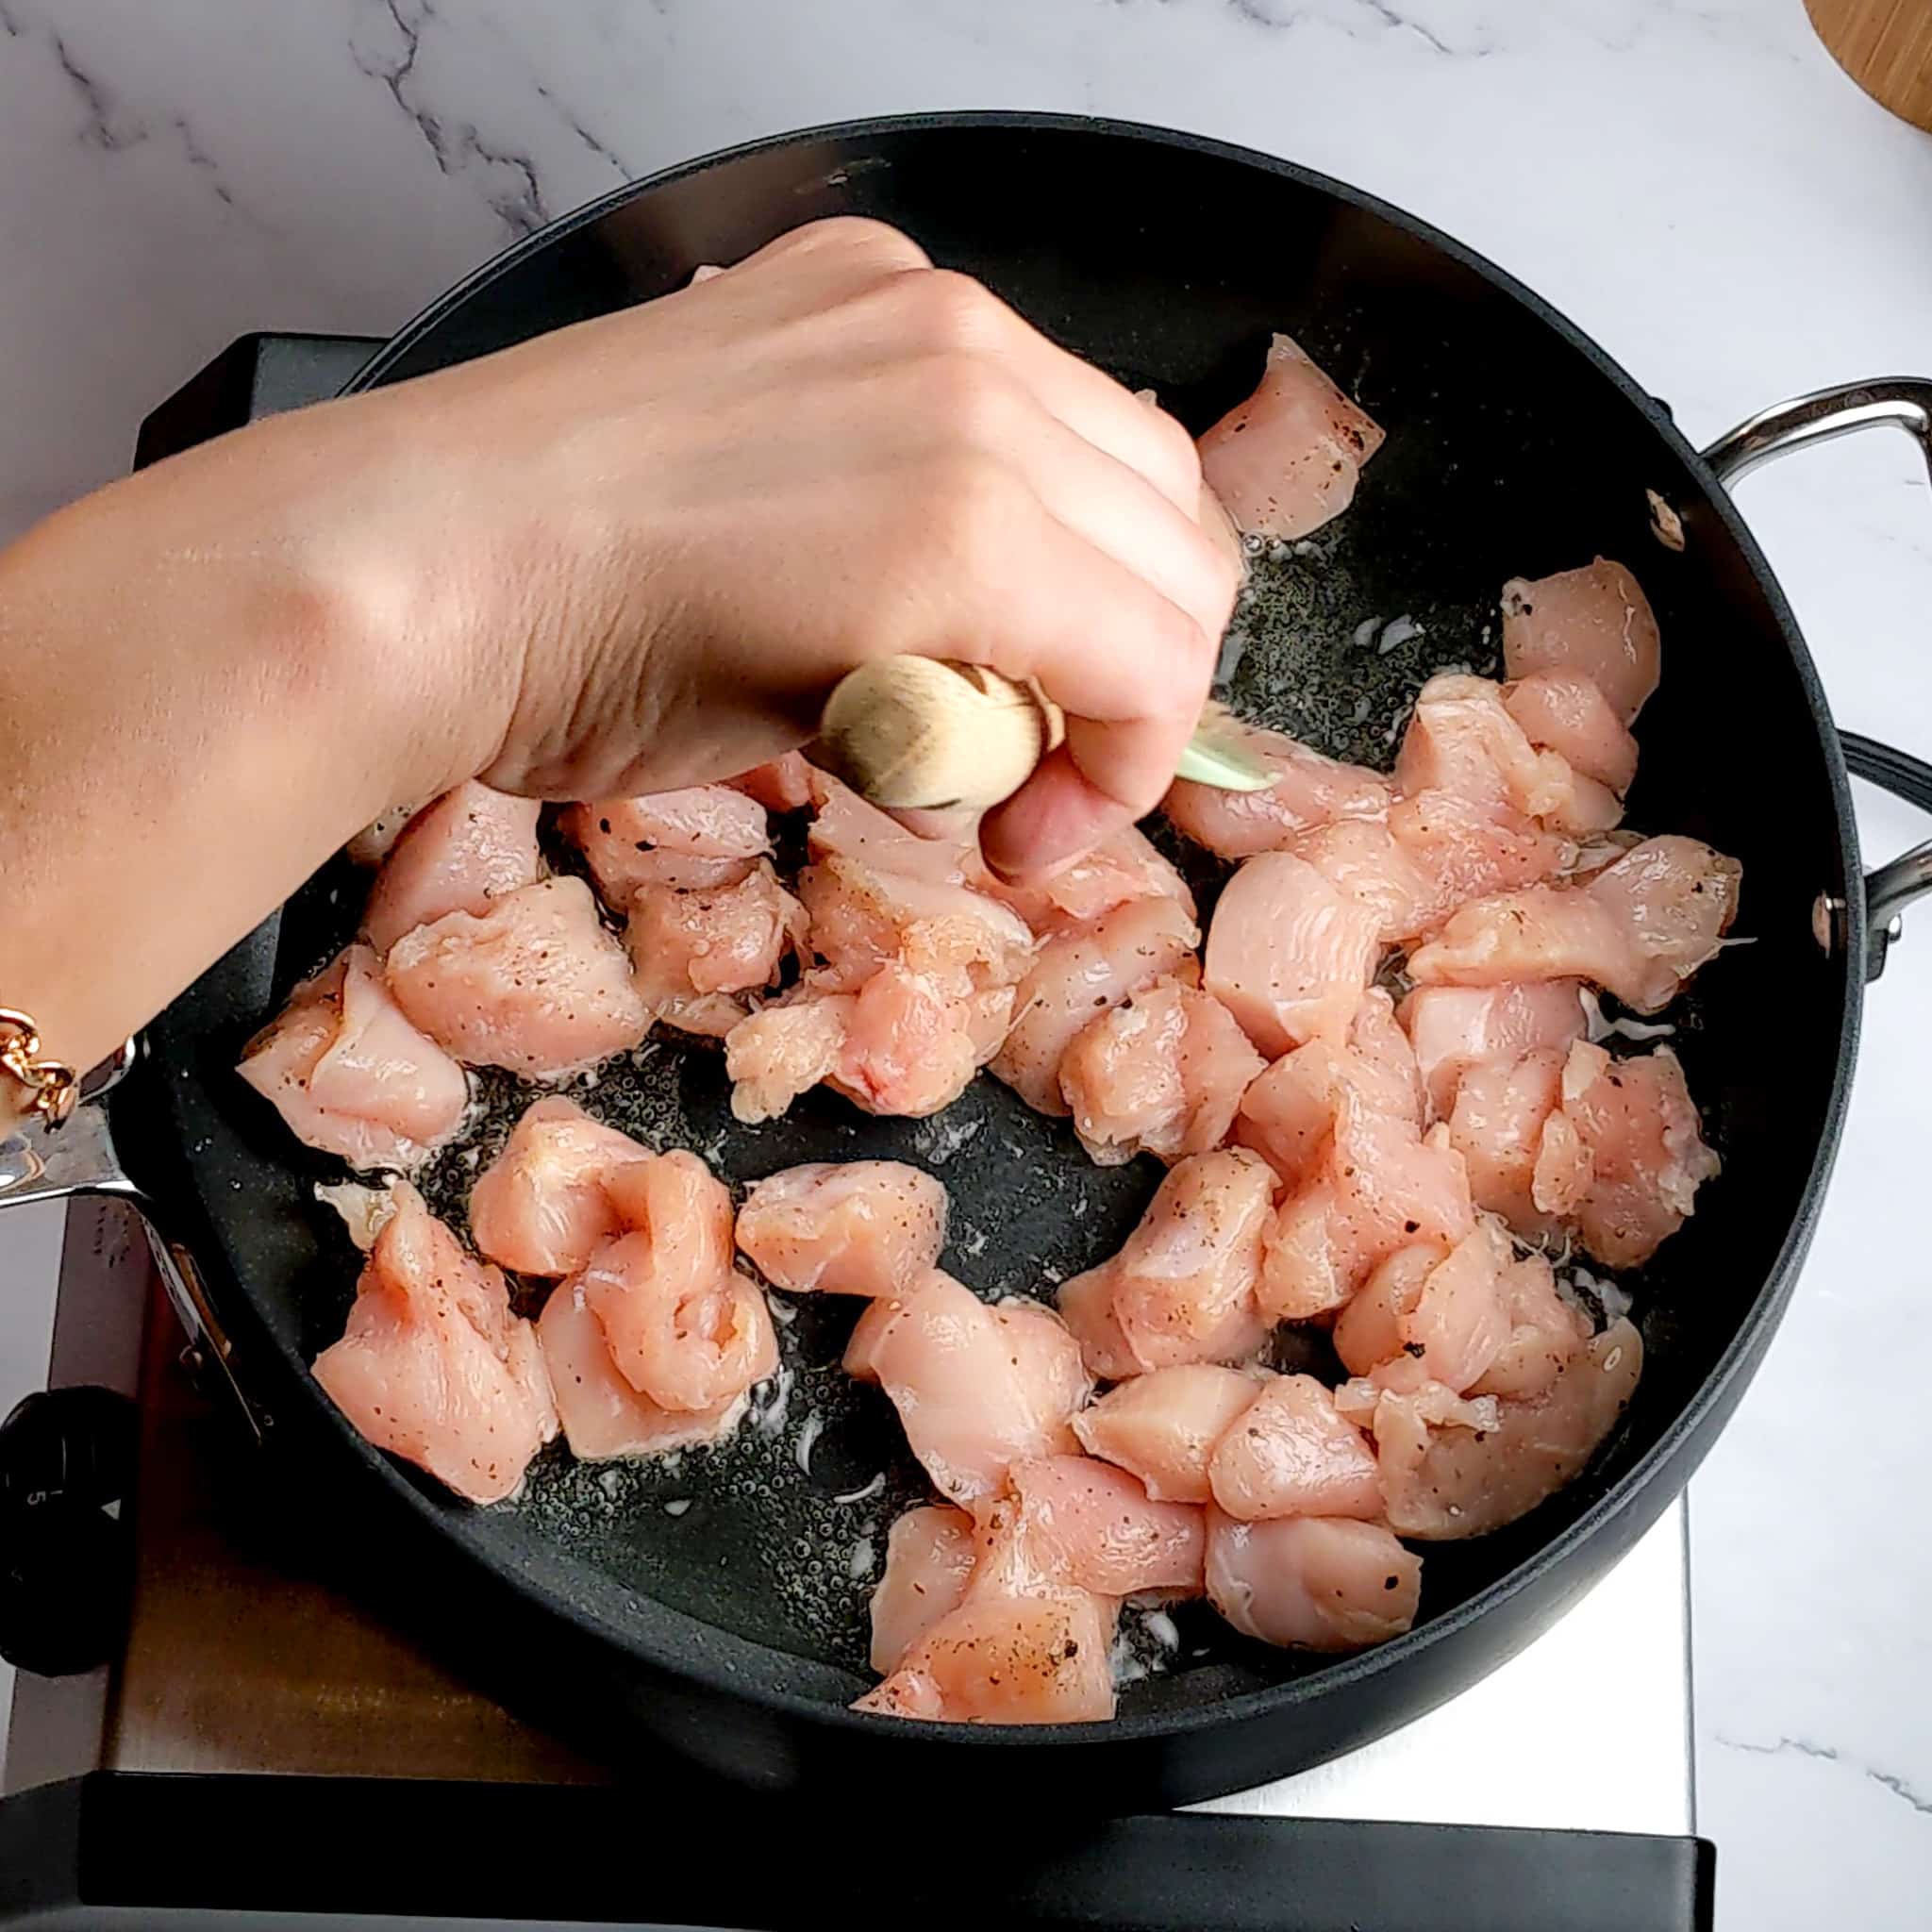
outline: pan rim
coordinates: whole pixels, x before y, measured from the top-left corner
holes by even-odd
[[[1577,1519],[1483,1590],[1401,1637],[1273,1686],[1191,1707],[1080,1724],[939,1726],[862,1712],[745,1675],[731,1667],[734,1657],[768,1658],[789,1654],[658,1602],[653,1613],[704,1635],[696,1646],[651,1641],[615,1618],[525,1577],[517,1587],[582,1637],[647,1669],[808,1724],[880,1739],[903,1738],[958,1754],[1026,1745],[1050,1752],[1184,1738],[1285,1715],[1406,1668],[1551,1577],[1591,1541],[1621,1523],[1633,1540],[1674,1499],[1690,1471],[1666,1482],[1689,1451],[1701,1457],[1707,1419],[1733,1400],[1769,1341],[1795,1285],[1841,1138],[1862,1012],[1863,981],[1850,967],[1865,954],[1862,871],[1848,774],[1816,667],[1775,576],[1719,479],[1659,403],[1578,325],[1511,275],[1436,226],[1374,195],[1288,159],[1190,131],[1117,119],[1041,111],[971,109],[859,118],[766,135],[675,164],[608,192],[512,243],[438,297],[377,350],[344,388],[350,394],[386,382],[406,356],[503,275],[650,192],[757,155],[808,145],[925,132],[1077,133],[1197,153],[1261,171],[1378,218],[1472,271],[1551,330],[1623,394],[1693,478],[1768,602],[1817,724],[1835,809],[1847,941],[1835,962],[1840,980],[1837,1065],[1816,1151],[1775,1259],[1713,1370],[1653,1443]],[[426,1493],[362,1439],[320,1393],[305,1362],[260,1323],[284,1381],[311,1408],[326,1411],[335,1440],[447,1549],[502,1584],[497,1563],[473,1541],[456,1506]]]

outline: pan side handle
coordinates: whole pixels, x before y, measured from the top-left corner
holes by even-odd
[[[155,1201],[126,1174],[114,1144],[107,1096],[139,1060],[141,1042],[131,1039],[85,1080],[80,1103],[63,1124],[52,1128],[34,1122],[0,1138],[0,1208],[89,1197],[123,1202],[141,1220],[165,1290],[190,1339],[190,1361],[215,1374],[258,1442],[264,1438],[266,1419],[244,1393],[231,1360],[231,1347],[189,1248],[170,1232]]]
[[[1727,488],[1764,463],[1819,443],[1874,427],[1899,428],[1913,438],[1932,477],[1932,380],[1898,377],[1841,386],[1808,394],[1760,412],[1719,439],[1702,453],[1705,460]],[[1916,900],[1932,892],[1932,842],[1927,841],[1867,874],[1863,884],[1867,920],[1866,979],[1874,981],[1883,972],[1890,947],[1901,935],[1903,911]],[[1876,741],[1848,733],[1840,734],[1848,767],[1857,775],[1927,810],[1932,810],[1932,763]],[[1821,941],[1828,944],[1844,908],[1822,898],[1815,915]]]

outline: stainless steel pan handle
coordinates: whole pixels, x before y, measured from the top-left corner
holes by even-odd
[[[1726,488],[1765,462],[1818,443],[1874,427],[1895,427],[1914,438],[1932,478],[1932,379],[1887,378],[1822,391],[1769,408],[1733,429],[1704,451],[1704,458]],[[1932,841],[1924,842],[1867,874],[1863,886],[1867,924],[1866,978],[1873,981],[1882,973],[1890,944],[1901,936],[1901,913],[1914,901],[1932,892]],[[1840,734],[1850,770],[1901,797],[1932,811],[1932,765],[1889,746],[1849,733]],[[1818,930],[1828,938],[1842,908],[1821,902]]]
[[[214,1309],[200,1271],[187,1246],[171,1234],[154,1201],[124,1170],[112,1136],[106,1095],[134,1066],[142,1050],[138,1040],[130,1040],[83,1083],[81,1101],[64,1125],[53,1130],[35,1123],[0,1136],[0,1208],[92,1196],[125,1203],[142,1221],[165,1289],[190,1340],[189,1355],[194,1366],[212,1371],[235,1400],[238,1410],[258,1441],[265,1435],[266,1418],[246,1396],[233,1365],[231,1345]]]

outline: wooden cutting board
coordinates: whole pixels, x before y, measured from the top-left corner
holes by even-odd
[[[1932,0],[1807,0],[1807,11],[1824,43],[1854,80],[1883,106],[1916,125],[1932,133]]]

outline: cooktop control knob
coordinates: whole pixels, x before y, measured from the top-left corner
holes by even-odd
[[[0,1654],[18,1668],[47,1676],[86,1672],[111,1659],[124,1636],[132,1549],[126,1510],[132,1502],[136,1411],[127,1398],[105,1388],[71,1388],[28,1395],[0,1427]]]

